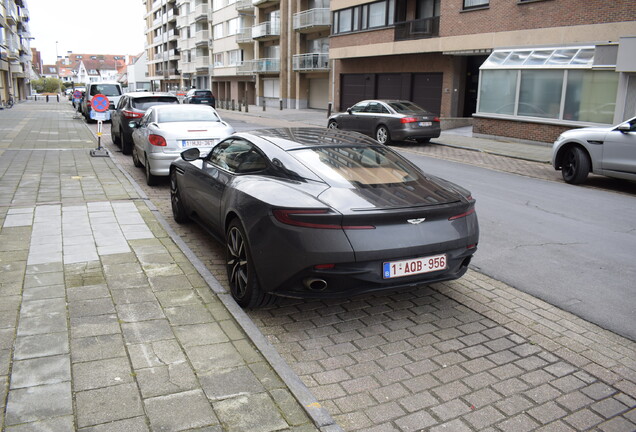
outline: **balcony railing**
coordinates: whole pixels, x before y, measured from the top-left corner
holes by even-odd
[[[279,0],[252,0],[253,7],[254,6],[261,6],[267,4],[271,4],[278,3],[281,1]]]
[[[236,34],[236,42],[239,43],[251,43],[253,42],[252,35],[252,30],[251,26],[246,28],[242,28],[238,30],[240,31]]]
[[[207,46],[209,39],[209,31],[207,30],[202,30],[195,32],[194,39],[195,44],[197,45],[206,44]]]
[[[269,21],[261,23],[252,27],[252,38],[257,39],[276,38],[280,36],[280,20],[274,21]]]
[[[280,72],[280,58],[262,58],[254,61],[253,68],[253,73],[276,73]]]
[[[198,69],[209,68],[210,64],[209,60],[209,56],[199,56],[195,58],[194,64],[196,69]]]
[[[208,15],[208,5],[206,4],[198,4],[195,8],[194,19],[197,20],[203,19],[207,19]]]
[[[242,11],[253,10],[254,6],[252,2],[252,0],[238,0],[234,3],[237,11]]]
[[[329,8],[316,8],[294,14],[293,19],[293,29],[299,31],[316,27],[330,27],[330,12]]]
[[[308,71],[325,70],[329,70],[329,57],[328,53],[309,53],[305,54],[298,54],[293,56],[293,71]]]
[[[439,35],[439,16],[433,17],[411,21],[396,23],[395,26],[394,40],[398,41],[403,40],[408,40],[438,37]]]
[[[241,64],[237,66],[237,68],[236,73],[240,75],[246,75],[253,74],[254,72],[254,65],[256,61],[257,60],[244,60]]]

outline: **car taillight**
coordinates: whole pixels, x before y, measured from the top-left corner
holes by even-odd
[[[139,118],[143,117],[143,113],[139,113],[127,110],[123,110],[122,113],[124,117],[130,119]]]
[[[166,141],[162,136],[158,135],[151,134],[150,136],[149,134],[149,141],[151,145],[158,146],[167,146],[167,142]]]
[[[411,123],[419,121],[414,117],[404,117],[400,120],[402,124],[409,123]]]
[[[449,217],[449,219],[447,220],[451,221],[465,217],[471,214],[475,213],[475,209],[476,208],[472,207],[467,211],[454,216]]]
[[[296,209],[278,209],[272,211],[275,217],[278,221],[288,225],[310,228],[323,229],[376,229],[371,225],[342,225],[340,221],[341,216],[331,213],[325,209],[314,210]]]
[[[435,122],[440,122],[440,118],[438,117],[434,117],[432,121]]]

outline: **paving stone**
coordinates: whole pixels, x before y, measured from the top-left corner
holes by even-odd
[[[258,432],[267,432],[274,431],[288,427],[287,422],[283,419],[271,398],[266,394],[255,394],[251,395],[243,395],[213,403],[214,409],[217,414],[220,421],[228,430],[242,430]]]
[[[52,384],[70,381],[71,377],[70,363],[70,359],[68,355],[57,355],[59,356],[44,357],[15,361],[13,365],[11,376],[11,388],[14,389]]]
[[[190,366],[186,362],[182,362],[136,370],[136,378],[144,398],[160,396],[183,392],[189,390],[194,390],[199,387],[199,383]],[[204,377],[201,377],[201,383],[205,391]]]
[[[71,318],[71,338],[81,338],[104,335],[117,334],[121,331],[119,323],[116,315],[111,314],[109,315],[100,315],[87,317]]]
[[[556,403],[552,402],[548,402],[542,405],[531,409],[526,412],[540,423],[545,425],[567,415],[567,412],[560,408]]]
[[[610,396],[614,394],[616,390],[605,384],[601,383],[596,383],[581,389],[581,392],[585,394],[591,398],[595,400],[599,400]]]
[[[496,407],[507,415],[509,416],[526,410],[533,406],[533,404],[531,401],[520,395],[513,395],[495,404]]]
[[[525,414],[520,414],[501,422],[496,426],[504,432],[527,432],[535,430],[538,425],[535,421]]]
[[[411,414],[407,415],[396,420],[395,423],[399,427],[401,431],[409,432],[414,431],[420,431],[429,428],[438,422],[429,414],[425,412],[421,411]]]
[[[49,419],[55,417],[67,415],[73,415],[73,404],[71,394],[70,381],[65,382],[24,388],[9,391],[6,408],[5,421],[6,426],[9,426]]]
[[[186,357],[176,340],[164,340],[140,344],[128,345],[128,350],[134,370],[155,367],[186,362]]]
[[[575,413],[564,418],[564,421],[573,427],[577,430],[584,430],[589,429],[597,425],[603,421],[603,419],[588,409],[583,409]]]
[[[112,301],[109,297],[104,297],[100,298],[96,298],[72,301],[68,306],[69,312],[69,316],[72,318],[93,317],[91,316],[114,314],[115,312],[115,308]]]
[[[120,420],[133,418],[144,414],[144,410],[142,404],[136,385],[132,384],[124,384],[109,387],[79,392],[75,393],[77,424],[79,428]]]
[[[449,422],[438,425],[431,428],[429,432],[446,432],[450,431],[457,432],[472,432],[472,429],[468,426],[460,419],[456,419]]]
[[[167,320],[160,319],[156,320],[152,320],[139,322],[126,323],[122,323],[121,326],[126,343],[133,344],[153,342],[161,340],[168,340],[174,338],[171,326]]]
[[[129,363],[127,357],[118,357],[116,358],[103,359],[73,364],[72,370],[73,372],[73,390],[76,392],[123,384],[133,382]]]
[[[431,408],[434,414],[443,421],[446,421],[451,419],[465,414],[471,411],[470,406],[464,402],[458,399],[456,399],[451,401],[440,404]]]
[[[218,343],[220,344],[197,346],[189,347],[185,347],[186,353],[197,374],[228,369],[243,366],[245,361],[233,344],[229,343]]]
[[[609,398],[591,405],[590,407],[592,410],[606,419],[610,418],[624,412],[628,410],[628,407],[614,398]]]
[[[477,409],[463,416],[464,421],[465,421],[474,427],[478,430],[483,430],[483,429],[505,419],[507,417],[490,405],[486,407],[481,409]]]
[[[88,337],[84,338],[77,338],[71,339],[71,358],[73,363],[80,362],[86,362],[116,357],[122,357],[126,356],[126,352],[121,334],[108,334]]]
[[[32,422],[22,424],[8,427],[6,428],[6,432],[74,432],[75,430],[73,416],[62,416],[64,417],[59,417]]]
[[[67,331],[66,313],[62,314],[51,313],[51,314],[32,316],[26,316],[21,318],[19,324],[17,332],[18,336],[23,336],[38,335],[63,332]],[[0,348],[2,347],[0,342]]]

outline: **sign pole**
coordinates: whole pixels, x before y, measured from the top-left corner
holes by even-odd
[[[91,157],[110,157],[107,149],[101,147],[101,139],[103,123],[103,120],[111,119],[108,112],[109,102],[108,98],[103,95],[99,94],[94,96],[91,102],[92,109],[90,113],[92,118],[97,120],[97,130],[98,148],[90,151]]]

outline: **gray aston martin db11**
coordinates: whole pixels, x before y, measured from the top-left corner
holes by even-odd
[[[197,148],[187,149],[170,166],[171,201],[174,219],[180,223],[193,219],[226,245],[228,279],[233,297],[242,307],[257,307],[269,304],[276,296],[293,297],[340,297],[386,289],[459,278],[464,274],[477,247],[479,232],[474,200],[469,191],[445,180],[425,174],[399,154],[360,133],[334,129],[298,128],[260,130],[235,134],[217,144],[207,155],[201,156]]]

